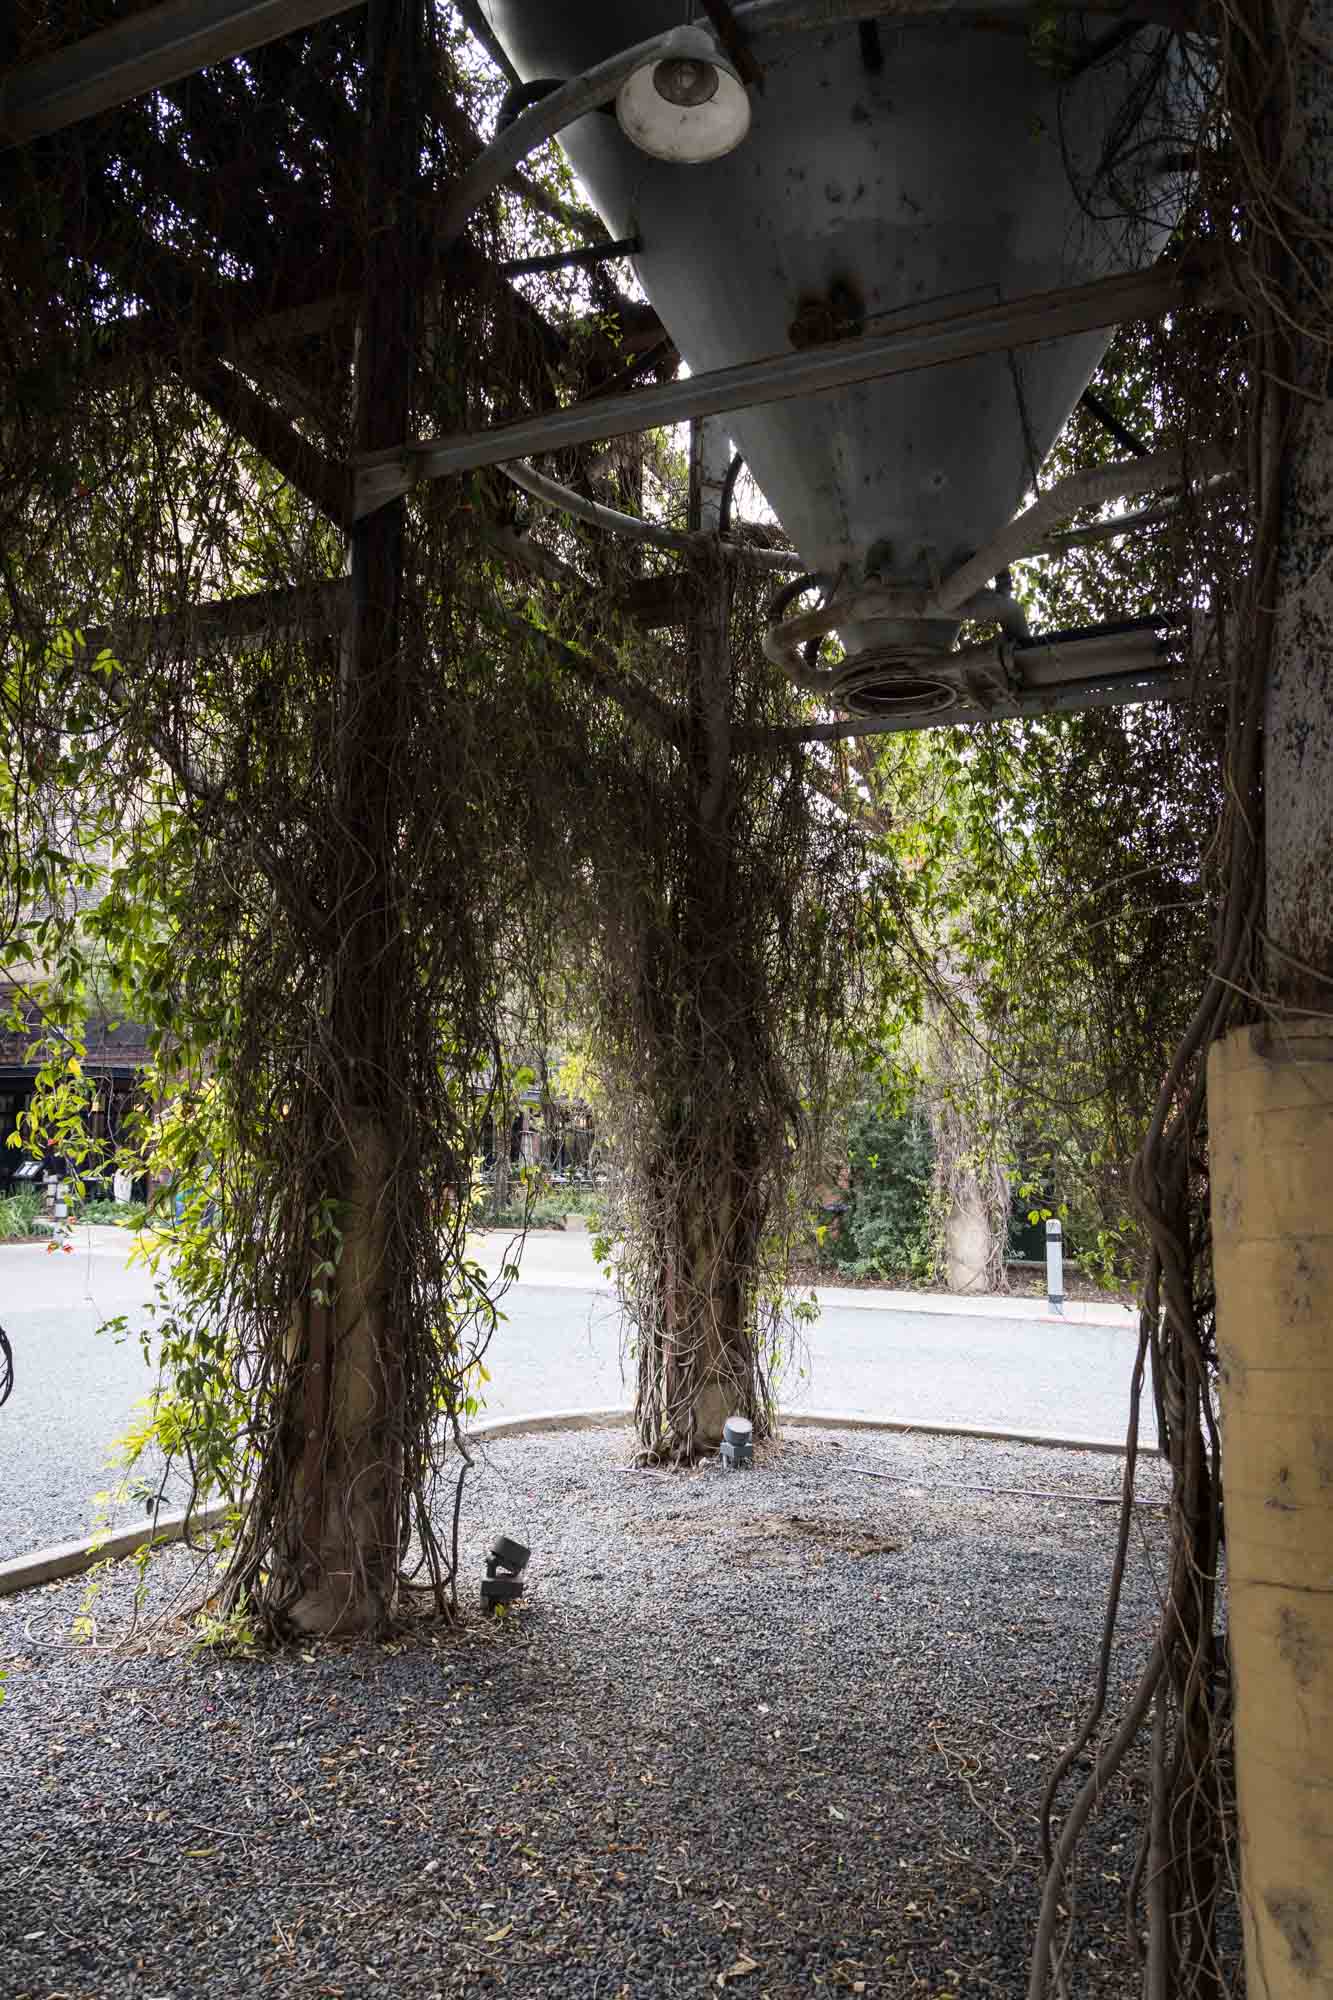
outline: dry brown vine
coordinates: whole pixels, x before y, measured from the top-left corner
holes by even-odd
[[[1282,469],[1292,421],[1293,337],[1325,355],[1333,344],[1329,300],[1308,274],[1329,270],[1330,239],[1322,222],[1293,197],[1287,157],[1294,106],[1314,67],[1328,90],[1327,56],[1302,43],[1304,8],[1224,0],[1209,17],[1217,35],[1213,93],[1199,153],[1201,199],[1194,223],[1197,240],[1224,263],[1232,302],[1226,313],[1184,315],[1161,344],[1166,390],[1189,442],[1235,433],[1243,441],[1247,471],[1244,516],[1216,508],[1189,518],[1186,559],[1210,614],[1207,669],[1226,704],[1226,804],[1211,858],[1217,916],[1212,970],[1165,1079],[1133,1171],[1133,1194],[1151,1243],[1142,1296],[1140,1357],[1128,1442],[1126,1497],[1095,1698],[1084,1726],[1053,1774],[1043,1810],[1047,1877],[1031,1968],[1030,2000],[1061,1984],[1060,1910],[1082,1826],[1152,1714],[1149,1811],[1128,1900],[1131,1930],[1143,1954],[1145,2000],[1221,1995],[1240,1982],[1231,1765],[1231,1691],[1223,1613],[1223,1455],[1215,1404],[1216,1355],[1207,1194],[1206,1057],[1214,1040],[1272,1005],[1263,955],[1262,720],[1273,638],[1282,527]],[[1149,1358],[1159,1434],[1171,1474],[1171,1559],[1156,1643],[1120,1721],[1054,1826],[1064,1783],[1103,1722],[1109,1657],[1128,1533],[1143,1355]]]

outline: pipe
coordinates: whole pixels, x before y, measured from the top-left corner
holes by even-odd
[[[1074,549],[1116,539],[1139,530],[1169,523],[1181,514],[1179,503],[1168,500],[1112,519],[1050,536],[1028,552],[1029,557],[1059,555]]]
[[[566,78],[538,78],[525,82],[517,81],[511,85],[502,98],[498,109],[493,137],[497,138],[507,131],[520,115],[562,88]]]
[[[1183,484],[1187,475],[1211,475],[1230,469],[1226,453],[1219,449],[1193,455],[1188,465],[1179,450],[1077,473],[1059,481],[947,579],[930,600],[927,615],[955,615],[987,580],[1025,554],[1055,522],[1084,507],[1103,504],[1134,494]]]
[[[1104,431],[1135,458],[1143,459],[1149,456],[1149,447],[1128,428],[1105,401],[1089,385],[1079,398],[1080,407],[1086,409]]]
[[[724,479],[719,501],[717,528],[719,536],[725,541],[729,532],[731,512],[737,480],[744,464],[743,454],[735,452],[730,461]]]
[[[852,721],[806,725],[801,740],[830,741],[856,734],[1122,705],[1128,702],[1180,698],[1195,692],[1195,676],[1167,665],[1161,628],[1166,620],[1140,620],[1061,633],[1021,647],[1002,640],[944,653],[903,657],[903,678],[952,690],[952,700],[937,710],[874,711],[876,676],[873,659],[859,675],[855,658],[818,675],[784,657],[779,662],[799,686],[852,713]],[[885,670],[879,688],[881,699],[893,700],[892,670]]]
[[[637,44],[563,84],[523,111],[495,136],[462,177],[443,206],[438,239],[442,248],[449,248],[462,233],[475,210],[495,192],[526,157],[579,118],[614,100],[622,84],[639,68],[673,55],[682,35],[697,36],[697,31],[678,27]]]
[[[1195,698],[1197,692],[1190,674],[1162,670],[1136,672],[1044,690],[1026,690],[1000,694],[982,704],[960,690],[955,705],[926,716],[900,713],[849,714],[823,722],[812,721],[787,729],[745,732],[742,741],[772,749],[793,744],[829,743],[883,734],[903,733],[924,728],[985,725],[993,721],[1092,711],[1154,701],[1172,702]]]
[[[784,618],[786,606],[807,589],[826,580],[807,573],[777,593],[770,607],[770,623],[762,641],[765,656],[808,692],[836,695],[856,666],[856,655],[829,671],[814,669],[806,649],[844,625],[882,618],[943,622],[943,616],[931,602],[928,589],[913,587],[868,586],[842,597],[832,593],[821,606]],[[1010,594],[980,587],[952,614],[953,618],[995,618],[1008,638],[1021,645],[1031,638],[1022,609]],[[927,678],[956,657],[945,648],[926,645],[920,647],[919,671]]]
[[[1160,673],[1166,666],[1165,620],[1146,619],[1049,635],[1028,645],[1001,649],[1001,655],[1025,693],[1075,688],[1082,684]],[[1187,670],[1181,678],[1191,680]]]
[[[1023,607],[1013,596],[1011,588],[1007,581],[990,593],[991,601],[984,609],[972,615],[993,617],[1005,637],[1017,646],[1026,646],[1034,641]]]
[[[717,546],[714,536],[672,529],[586,498],[562,483],[548,478],[522,462],[512,461],[499,468],[507,478],[534,499],[597,528],[679,553],[693,554],[705,546]],[[732,541],[720,544],[725,555],[754,568],[772,571],[789,571],[799,563],[799,556],[782,551],[753,548]]]
[[[789,605],[810,589],[817,587],[827,587],[827,579],[815,573],[804,573],[782,586],[767,606],[767,616],[771,628],[781,622]]]
[[[1166,500],[1118,517],[1049,536],[1027,552],[1027,557],[1061,554],[1071,549],[1116,539],[1142,529],[1169,524],[1181,517],[1183,509],[1179,501]],[[1226,470],[1204,481],[1196,495],[1196,500],[1214,499],[1238,483],[1239,475],[1233,470]]]

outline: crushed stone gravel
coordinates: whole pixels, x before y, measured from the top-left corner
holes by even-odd
[[[466,1488],[462,1563],[470,1615],[457,1634],[415,1625],[388,1643],[350,1642],[258,1659],[223,1657],[185,1641],[170,1608],[199,1587],[197,1560],[179,1548],[154,1558],[134,1630],[133,1566],[115,1568],[92,1606],[93,1643],[70,1638],[85,1586],[77,1579],[0,1605],[0,1654],[10,1669],[0,1723],[0,1993],[4,2000],[188,2000],[188,1996],[520,1995],[642,2000],[733,1991],[749,2000],[824,1994],[1020,1995],[1038,1894],[1037,1805],[1047,1769],[1087,1701],[1116,1514],[1077,1497],[1118,1490],[1117,1460],[1028,1447],[806,1430],[761,1449],[753,1472],[632,1470],[629,1433],[605,1431],[495,1441]],[[1140,1823],[1140,1776],[1133,1772],[1108,1795],[1077,1884],[1080,1929],[1067,1972],[1081,1996],[1138,1991],[1120,1906]],[[1140,1510],[1112,1685],[1131,1681],[1151,1641],[1165,1524]],[[522,1610],[493,1622],[476,1608],[484,1548],[498,1530],[531,1545]],[[1056,1492],[1055,1500],[956,1490],[966,1483]],[[1160,1496],[1162,1471],[1141,1467],[1140,1496]]]

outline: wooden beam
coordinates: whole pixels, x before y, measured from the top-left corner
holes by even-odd
[[[350,10],[362,0],[162,0],[160,4],[13,68],[0,82],[0,149],[20,144],[126,102],[212,64]]]
[[[119,663],[155,655],[197,650],[228,641],[238,641],[308,623],[339,626],[345,621],[350,600],[350,585],[345,577],[329,581],[200,602],[111,626],[99,625],[80,628],[80,654],[90,662],[105,650]]]
[[[214,411],[227,426],[253,446],[286,480],[332,522],[346,530],[352,523],[353,482],[348,467],[330,459],[299,432],[239,374],[216,361],[185,367],[182,378]]]

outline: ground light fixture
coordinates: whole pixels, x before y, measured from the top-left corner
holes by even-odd
[[[668,48],[632,72],[617,94],[616,112],[621,128],[634,145],[652,157],[681,164],[704,163],[725,156],[739,145],[750,129],[750,100],[740,76],[705,28],[685,26],[673,38]]]
[[[526,1546],[502,1534],[495,1537],[486,1558],[486,1576],[481,1583],[481,1601],[484,1608],[492,1612],[519,1599],[525,1590],[520,1576],[530,1560],[530,1549]]]
[[[737,1414],[726,1418],[719,1454],[722,1464],[729,1469],[743,1469],[753,1466],[753,1427],[749,1420]]]

